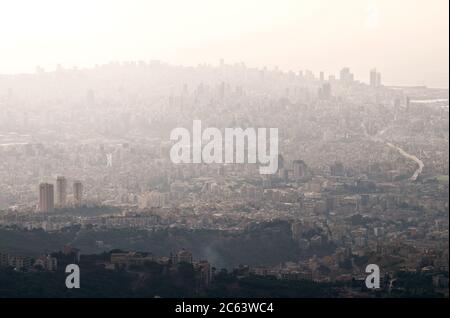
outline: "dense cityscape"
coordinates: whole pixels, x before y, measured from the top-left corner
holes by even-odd
[[[242,63],[228,63],[222,59],[215,65],[203,64],[193,67],[175,66],[158,61],[116,62],[89,68],[57,68],[48,72],[39,66],[34,74],[0,75],[0,272],[3,278],[21,275],[22,279],[11,281],[0,289],[0,297],[18,296],[19,282],[41,280],[43,275],[63,275],[65,264],[72,262],[100,275],[98,281],[100,287],[108,281],[127,282],[133,291],[123,295],[151,297],[189,296],[356,297],[448,297],[449,231],[449,123],[448,90],[416,86],[386,86],[378,69],[367,70],[367,78],[358,80],[346,66],[337,75],[307,70],[291,71],[249,67]],[[201,120],[203,127],[227,128],[276,127],[280,136],[277,174],[261,176],[255,163],[231,164],[175,164],[170,159],[170,130],[179,127],[192,128],[192,120]],[[382,288],[376,291],[364,289],[365,267],[371,263],[380,265]],[[100,295],[94,285],[80,296]],[[100,296],[122,296],[105,287]],[[70,291],[48,292],[49,296],[66,297]],[[156,280],[165,288],[145,287]]]

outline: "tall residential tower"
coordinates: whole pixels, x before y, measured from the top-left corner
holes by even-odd
[[[58,207],[64,207],[66,206],[67,196],[67,182],[66,178],[62,176],[58,176],[56,182],[56,189],[57,193],[56,194],[56,202]]]
[[[39,186],[39,212],[45,213],[52,212],[54,209],[54,188],[53,184],[45,183],[41,183]]]

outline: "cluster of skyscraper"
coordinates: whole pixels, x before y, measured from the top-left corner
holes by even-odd
[[[348,84],[353,83],[355,79],[353,74],[348,67],[346,67],[340,70],[340,81],[343,83]],[[373,87],[380,87],[382,86],[381,81],[381,73],[376,70],[378,69],[375,68],[370,70],[370,86]]]
[[[54,185],[50,183],[41,183],[39,186],[39,204],[38,208],[39,212],[47,213],[54,211],[55,207],[55,196]],[[56,208],[63,208],[67,206],[67,179],[62,176],[58,176],[56,180]],[[80,181],[74,181],[73,186],[73,197],[75,205],[80,205],[82,201],[83,186]]]
[[[377,69],[372,69],[370,72],[370,86],[373,87],[380,87],[381,85],[381,73],[376,70]]]
[[[347,66],[340,71],[340,78],[341,82],[346,83],[344,84],[349,84],[353,82],[354,80],[354,74],[350,72],[350,70]]]

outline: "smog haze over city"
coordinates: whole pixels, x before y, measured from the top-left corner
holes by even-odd
[[[166,1],[122,0],[36,1],[0,1],[0,298],[218,298],[255,298],[253,311],[272,312],[277,303],[258,302],[258,298],[449,298],[449,2],[445,0],[292,0]],[[173,312],[206,312],[217,309],[181,303],[170,307]],[[224,311],[244,311],[243,304],[224,303]]]

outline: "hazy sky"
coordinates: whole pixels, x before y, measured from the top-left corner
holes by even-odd
[[[145,0],[0,0],[0,73],[32,72],[38,64],[52,71],[58,63],[64,67],[87,66],[115,61],[160,59],[174,64],[195,65],[205,62],[217,65],[220,58],[224,58],[226,63],[243,62],[250,66],[271,68],[277,66],[285,70],[311,69],[315,72],[337,73],[342,66],[350,66],[358,80],[368,81],[369,68],[376,67],[381,71],[384,84],[425,85],[436,87],[448,87],[449,49],[449,31],[448,0],[223,0],[161,0],[157,1]]]

